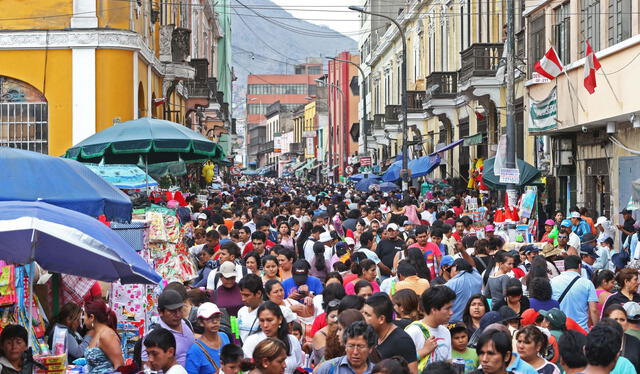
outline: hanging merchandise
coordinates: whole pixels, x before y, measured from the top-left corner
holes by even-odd
[[[207,161],[203,166],[201,175],[205,180],[207,184],[210,184],[213,180],[215,174],[214,173],[214,168],[215,166],[213,162],[209,161]]]

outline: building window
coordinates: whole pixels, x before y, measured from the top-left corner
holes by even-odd
[[[585,41],[588,40],[594,51],[600,51],[600,17],[601,13],[600,8],[600,0],[582,0],[580,4],[580,35],[579,33],[580,51],[582,57],[585,51]]]
[[[7,77],[0,76],[0,146],[5,146],[48,154],[48,105],[44,96],[36,89],[27,83]]]
[[[563,64],[569,64],[571,61],[570,46],[571,35],[569,6],[568,2],[556,8],[554,17],[555,21],[553,28],[554,45],[557,49],[558,56]]]
[[[535,62],[541,59],[545,52],[545,15],[541,15],[529,22],[529,50],[527,58],[529,67],[529,72],[533,72],[533,66]]]
[[[608,9],[608,45],[611,46],[620,42],[630,37],[631,35],[632,12],[631,7],[631,0],[609,0]]]

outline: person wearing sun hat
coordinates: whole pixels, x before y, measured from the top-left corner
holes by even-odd
[[[222,313],[216,304],[209,302],[205,302],[198,307],[197,317],[200,324],[204,327],[204,331],[202,335],[189,349],[187,353],[185,368],[188,373],[213,373],[220,368],[220,352],[223,347],[231,342],[225,332],[220,331]]]

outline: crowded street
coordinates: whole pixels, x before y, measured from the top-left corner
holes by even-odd
[[[640,99],[640,0],[511,1],[507,0],[81,0],[31,1],[1,0],[0,13],[0,374],[640,374]]]

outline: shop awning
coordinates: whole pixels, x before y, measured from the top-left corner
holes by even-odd
[[[296,170],[298,169],[307,163],[307,160],[302,160],[304,161],[296,162],[291,168],[291,170]]]
[[[301,176],[304,171],[311,168],[314,164],[316,160],[315,158],[310,158],[312,159],[308,159],[303,166],[296,170],[296,175],[297,177]]]
[[[517,159],[517,168],[519,169],[520,179],[517,186],[521,186],[537,184],[540,175],[540,171],[532,165],[520,159]],[[495,175],[494,174],[494,166],[495,158],[491,158],[484,161],[483,182],[489,189],[506,189],[506,184],[499,183],[500,177]]]
[[[463,146],[473,146],[478,145],[483,143],[484,135],[486,134],[482,133],[477,133],[477,134],[469,136],[463,138]]]
[[[459,139],[450,144],[445,146],[440,149],[437,150],[428,156],[432,156],[437,154],[451,149],[463,143],[464,139]]]

